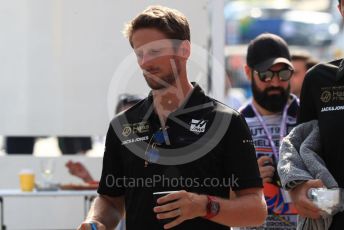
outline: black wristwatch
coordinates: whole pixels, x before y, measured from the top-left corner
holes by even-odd
[[[207,195],[208,202],[206,208],[206,212],[207,212],[204,218],[209,219],[213,218],[214,217],[219,213],[220,209],[220,205],[216,197],[211,196]]]

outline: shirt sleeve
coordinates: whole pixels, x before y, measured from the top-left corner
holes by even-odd
[[[256,155],[250,131],[245,120],[242,116],[238,114],[234,114],[231,121],[227,135],[226,140],[225,162],[229,165],[225,166],[226,172],[228,176],[232,179],[231,187],[233,191],[250,188],[259,187],[263,187],[262,180],[260,176],[259,170],[257,162]]]
[[[314,78],[312,74],[315,70],[313,68],[305,77],[302,87],[300,98],[300,107],[298,115],[298,123],[303,123],[311,120],[318,119],[317,116],[316,107],[313,95],[312,94],[312,84],[311,80]]]
[[[113,196],[120,196],[124,195],[125,190],[123,186],[121,185],[121,181],[124,177],[122,160],[120,152],[121,150],[121,143],[116,134],[112,125],[110,125],[107,134],[106,138],[102,172],[98,190],[98,194]]]

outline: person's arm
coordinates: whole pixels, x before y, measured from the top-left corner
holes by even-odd
[[[117,225],[122,217],[124,213],[124,196],[116,197],[112,197],[104,195],[100,195],[95,199],[93,203],[86,219],[78,228],[78,230],[90,229],[91,222],[97,225],[97,230],[101,230],[114,229]]]
[[[123,178],[123,162],[121,156],[121,144],[114,130],[114,121],[112,121],[107,134],[105,146],[105,150],[103,160],[103,165],[101,178],[99,183],[98,192],[100,194],[95,200],[85,221],[80,226],[77,230],[86,230],[91,229],[89,222],[96,223],[98,230],[103,230],[114,229],[124,212],[124,200],[125,188],[119,184],[107,183],[109,178],[113,179],[118,178]]]
[[[219,218],[214,217],[214,221],[219,221],[219,223],[228,223],[225,225],[238,227],[247,226],[259,226],[263,224],[267,216],[267,208],[266,203],[264,197],[262,188],[248,188],[246,189],[234,191],[236,198],[229,200],[225,200],[224,205],[223,215],[218,217]],[[254,215],[251,214],[254,213]]]
[[[234,192],[236,193],[236,198],[231,200],[216,197],[216,201],[219,203],[220,207],[219,213],[209,220],[227,226],[258,226],[264,223],[267,213],[266,205],[261,188],[249,188]],[[208,199],[206,195],[201,195],[184,191],[177,191],[179,192],[172,193],[158,199],[158,204],[163,204],[167,202],[175,201],[167,204],[155,207],[154,210],[157,214],[157,218],[161,219],[177,217],[177,218],[163,227],[166,229],[170,229],[180,224],[186,220],[198,217],[205,217],[207,212],[207,207]]]
[[[70,160],[66,163],[66,167],[68,168],[70,174],[74,175],[74,176],[78,177],[83,180],[83,181],[87,183],[91,183],[95,181],[89,172],[84,165],[80,162],[74,162]]]
[[[298,211],[300,216],[316,219],[320,218],[320,210],[308,197],[308,190],[311,188],[316,188],[324,186],[321,180],[313,179],[318,177],[319,172],[320,170],[323,175],[327,170],[318,166],[318,160],[312,157],[319,154],[321,150],[320,140],[320,136],[318,128],[317,121],[313,121],[301,124],[294,128],[287,137],[284,138],[281,144],[279,164],[278,165],[278,169],[282,183],[289,193],[295,207]],[[307,162],[303,160],[307,158]]]

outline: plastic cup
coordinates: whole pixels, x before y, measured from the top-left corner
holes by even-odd
[[[35,183],[35,176],[32,170],[28,169],[23,169],[25,170],[21,170],[21,172],[19,174],[20,187],[23,192],[29,192],[33,191]]]

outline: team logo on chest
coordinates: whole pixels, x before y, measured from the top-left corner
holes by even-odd
[[[140,122],[131,124],[124,124],[123,127],[122,134],[124,137],[128,137],[131,134],[138,134],[145,133],[149,131],[149,125],[148,123],[143,121],[144,122]]]
[[[191,131],[198,134],[201,133],[205,132],[206,124],[207,126],[207,121],[205,120],[200,120],[192,119],[190,127],[190,131]]]
[[[122,135],[125,137],[127,137],[131,134],[132,130],[130,126],[127,126],[123,128]]]
[[[344,100],[344,86],[334,86],[332,87],[325,87],[321,88],[321,92],[320,97],[321,102],[325,103],[334,102],[343,102]]]
[[[322,102],[326,103],[330,101],[331,99],[331,92],[329,91],[324,91],[321,93],[321,97],[320,98]]]

